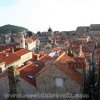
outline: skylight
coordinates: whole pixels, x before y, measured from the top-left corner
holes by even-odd
[[[48,54],[49,56],[54,57],[56,53],[57,52],[52,52]]]

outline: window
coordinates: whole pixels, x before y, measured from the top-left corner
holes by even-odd
[[[23,42],[21,39],[21,44]]]
[[[55,78],[55,86],[58,87],[62,87],[60,88],[64,87],[64,79],[62,78]]]
[[[46,49],[50,49],[50,47],[46,47]]]
[[[2,73],[2,68],[0,68],[0,73]]]
[[[83,70],[79,68],[75,68],[76,71],[82,74],[83,72]]]
[[[36,78],[32,75],[31,74],[27,75],[27,77],[34,80]]]

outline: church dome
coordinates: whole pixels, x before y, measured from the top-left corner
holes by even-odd
[[[48,32],[52,32],[51,26],[50,28],[49,26]]]

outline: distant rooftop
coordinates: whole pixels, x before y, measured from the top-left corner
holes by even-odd
[[[93,31],[100,31],[100,24],[91,24],[90,26],[90,30]]]

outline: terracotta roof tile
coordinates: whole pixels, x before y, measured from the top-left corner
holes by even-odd
[[[45,62],[44,63],[48,60],[50,60],[54,59],[54,58],[48,55],[43,55],[45,56],[41,57],[39,61],[41,62]]]
[[[30,64],[26,66],[24,66],[24,67],[19,69],[20,71],[20,76],[25,80],[34,86],[36,86],[36,79],[34,79],[34,80],[29,78],[28,75],[32,75],[34,78],[35,74],[37,74],[41,69],[41,68],[32,63],[33,64]]]
[[[6,49],[13,48],[11,47],[16,48],[16,46],[19,46],[19,43],[15,43],[13,44],[8,44],[4,46],[0,46],[0,52],[5,50]]]
[[[20,57],[14,54],[10,53],[8,54],[8,56],[2,56],[2,58],[0,59],[0,62],[5,62],[6,65],[7,65],[20,59]],[[1,57],[1,56],[0,56]]]
[[[99,55],[100,55],[100,48],[96,49],[96,54]]]
[[[82,74],[78,73],[71,68],[72,67],[67,66],[63,65],[65,64],[57,63],[57,65],[60,69],[64,71],[65,73],[66,74],[76,81],[79,85],[83,85],[83,79]]]
[[[91,53],[92,51],[90,48],[84,45],[83,44],[82,49],[83,53],[88,54],[86,53]],[[71,47],[71,48],[74,52],[79,53],[80,49],[80,46],[73,46],[75,47]]]
[[[70,62],[75,62],[75,60],[71,57],[69,56],[65,53],[59,60],[59,62],[65,63]]]
[[[57,67],[61,70],[71,78],[75,81],[81,86],[83,85],[83,79],[82,75],[73,70],[72,68],[67,65],[57,62],[57,63],[50,64],[41,69],[35,76],[37,77],[39,75],[43,73],[47,70],[49,69],[49,67],[53,66],[51,65],[56,65],[56,67]]]
[[[21,49],[17,51],[14,53],[18,56],[21,56],[25,54],[31,52],[29,50],[25,49]]]

